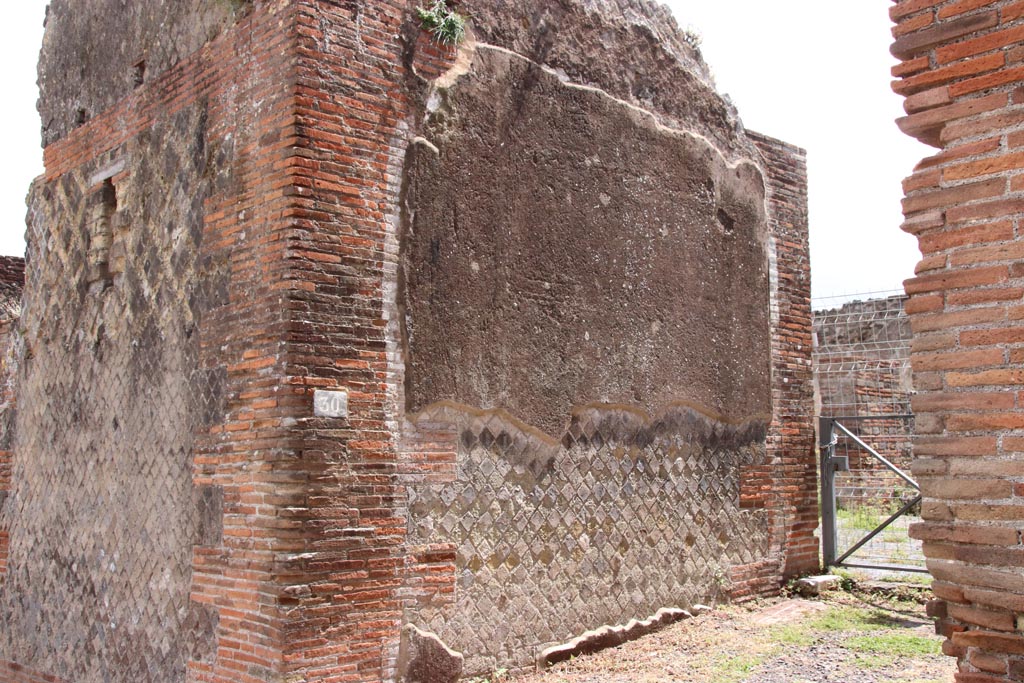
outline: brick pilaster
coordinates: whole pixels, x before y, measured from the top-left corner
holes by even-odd
[[[922,161],[904,182],[904,230],[918,237],[923,257],[913,278],[905,283],[914,337],[912,359],[917,395],[912,402],[917,424],[914,471],[924,487],[923,521],[910,532],[922,540],[936,594],[944,604],[933,607],[946,640],[944,651],[959,658],[958,681],[1020,681],[1024,642],[1021,627],[1024,608],[1024,546],[1020,541],[1024,508],[1024,347],[1024,271],[1020,263],[1024,250],[1024,184],[1021,180],[1024,110],[1024,4],[1018,0],[900,0],[890,8],[895,40],[891,52],[903,61],[893,69],[895,91],[904,96],[907,115],[897,122],[903,131],[940,150]]]

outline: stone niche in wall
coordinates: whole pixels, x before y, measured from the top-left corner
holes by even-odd
[[[458,436],[454,481],[413,486],[410,491],[409,543],[455,545],[457,566],[454,597],[409,607],[405,620],[435,633],[466,656],[466,674],[531,663],[538,649],[595,627],[645,618],[664,606],[684,606],[725,596],[731,567],[763,558],[769,543],[766,513],[739,507],[740,467],[762,464],[771,412],[769,282],[764,178],[757,163],[723,153],[703,136],[664,126],[652,114],[596,88],[582,86],[513,52],[482,44],[468,50],[460,67],[434,84],[425,98],[424,123],[407,156],[398,299],[405,370],[404,397],[408,424],[449,424]]]

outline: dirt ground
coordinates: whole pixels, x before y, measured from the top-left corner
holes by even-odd
[[[492,679],[520,683],[952,683],[956,661],[940,654],[941,638],[935,635],[932,621],[924,615],[923,599],[893,598],[860,591],[850,593],[837,591],[820,600],[781,599],[738,607],[722,607],[704,615],[678,623],[662,631],[622,646],[560,664],[545,672]]]

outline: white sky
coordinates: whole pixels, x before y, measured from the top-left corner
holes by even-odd
[[[4,4],[4,18],[0,25],[0,92],[5,103],[0,119],[6,135],[5,152],[7,161],[0,168],[0,255],[23,255],[26,211],[26,198],[31,180],[43,171],[39,117],[35,107],[37,96],[35,67],[42,38],[46,0],[23,0]]]
[[[746,127],[797,145],[808,151],[812,285],[814,297],[897,289],[910,277],[920,256],[915,238],[901,231],[901,180],[911,173],[918,160],[936,151],[900,133],[893,120],[903,114],[901,98],[890,92],[891,66],[897,62],[887,52],[892,40],[888,15],[891,0],[859,0],[843,3],[841,12],[829,0],[667,0],[682,28],[691,27],[703,37],[702,52],[716,78],[719,91],[730,94]]]
[[[930,149],[901,134],[892,121],[902,114],[901,99],[890,92],[890,25],[887,12],[891,0],[859,0],[844,4],[840,14],[825,0],[667,0],[682,27],[692,27],[703,36],[702,50],[721,91],[730,95],[747,127],[808,149],[813,296],[817,297],[897,289],[910,276],[919,257],[915,239],[899,231],[901,181]],[[7,162],[0,169],[0,254],[22,254],[24,247],[25,198],[31,179],[42,172],[35,78],[46,0],[24,0],[6,5],[0,28],[0,89],[7,104],[1,120],[7,132]]]

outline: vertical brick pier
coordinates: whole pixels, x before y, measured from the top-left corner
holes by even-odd
[[[940,150],[922,161],[904,182],[904,230],[918,237],[922,257],[914,278],[905,282],[913,331],[912,363],[917,394],[912,402],[917,424],[914,471],[924,490],[923,520],[911,533],[923,541],[938,600],[930,607],[946,640],[943,651],[958,658],[957,682],[988,683],[1024,680],[1024,476],[1024,240],[1024,3],[1017,0],[901,0],[890,7],[894,39],[892,53],[902,61],[893,70],[893,89],[904,97],[907,116],[897,121],[902,131]]]

